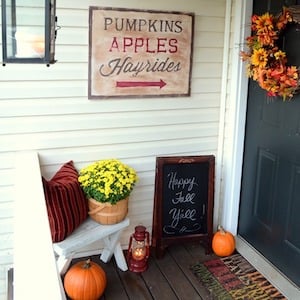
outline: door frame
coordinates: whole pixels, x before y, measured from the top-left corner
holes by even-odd
[[[245,65],[240,59],[232,59],[232,67],[230,93],[230,109],[228,119],[232,121],[231,129],[228,133],[232,140],[232,145],[228,151],[228,155],[224,160],[224,177],[231,180],[225,180],[224,189],[224,204],[220,220],[226,229],[236,235],[236,249],[240,253],[276,287],[289,299],[296,299],[300,298],[300,288],[296,286],[289,280],[253,247],[237,234],[240,197],[242,170],[244,149],[245,129],[247,107],[248,79],[245,75],[246,74]],[[239,54],[245,45],[245,38],[250,35],[250,23],[253,4],[253,0],[246,0],[242,1],[236,1],[234,15],[235,18],[232,57],[236,58],[241,56]]]
[[[230,93],[230,110],[227,119],[232,121],[232,125],[227,132],[231,139],[231,145],[227,151],[228,155],[224,160],[224,178],[229,178],[232,180],[225,180],[224,189],[224,203],[221,218],[221,222],[225,228],[235,234],[237,233],[241,183],[243,156],[245,132],[246,112],[247,106],[248,78],[245,76],[246,70],[245,64],[239,59],[241,50],[243,50],[245,43],[245,39],[250,33],[250,21],[252,10],[253,0],[235,1],[234,19],[235,17],[232,56],[232,67]]]

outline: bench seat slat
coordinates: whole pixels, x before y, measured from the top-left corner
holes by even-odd
[[[94,221],[89,217],[73,232],[73,233],[64,240],[60,242],[53,244],[54,251],[59,255],[69,256],[73,252],[78,252],[79,249],[85,246],[102,239],[108,236],[129,226],[129,219],[127,218],[121,222],[116,224],[110,225],[102,225]]]

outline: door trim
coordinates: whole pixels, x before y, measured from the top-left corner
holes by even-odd
[[[230,94],[230,107],[228,120],[233,120],[232,125],[227,131],[232,142],[227,151],[228,155],[224,157],[224,178],[230,179],[225,181],[224,188],[224,204],[221,217],[221,224],[228,230],[234,234],[237,233],[239,207],[243,156],[245,131],[248,85],[248,78],[245,76],[246,70],[245,64],[239,59],[241,51],[245,45],[244,43],[246,36],[250,35],[250,26],[249,21],[251,17],[253,0],[248,1],[236,1],[234,15],[235,19],[232,55],[232,68]]]
[[[236,247],[239,253],[244,257],[263,275],[269,280],[271,284],[275,286],[283,295],[289,299],[300,299],[300,289],[293,283],[272,264],[253,247],[246,241],[242,237],[238,236],[236,238]]]

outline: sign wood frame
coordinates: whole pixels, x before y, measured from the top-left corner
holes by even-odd
[[[215,158],[212,154],[207,156],[188,156],[166,157],[156,157],[156,164],[155,187],[152,234],[152,247],[157,257],[160,258],[164,255],[165,250],[168,246],[185,242],[199,242],[203,244],[207,253],[211,253],[211,246],[213,234],[213,214],[214,192]]]
[[[89,11],[89,59],[88,82],[88,99],[96,99],[136,97],[169,97],[190,96],[191,74],[193,51],[194,21],[194,13],[189,13],[170,11],[145,10],[90,6]]]

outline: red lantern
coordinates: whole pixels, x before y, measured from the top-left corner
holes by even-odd
[[[141,225],[135,227],[135,232],[131,235],[127,254],[127,260],[129,268],[130,271],[138,273],[144,272],[148,267],[148,263],[147,263],[149,256],[149,232],[147,232],[145,227]]]

